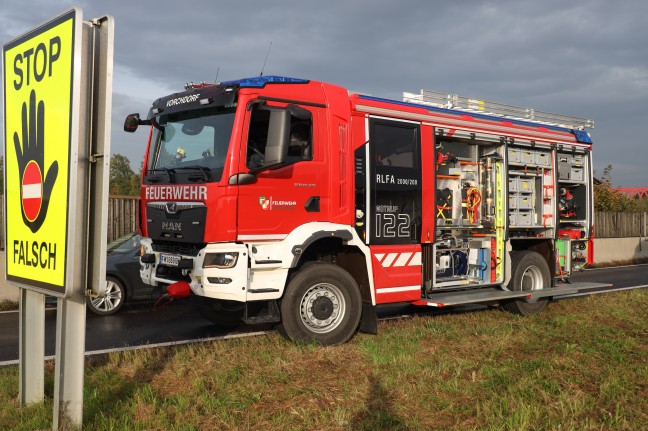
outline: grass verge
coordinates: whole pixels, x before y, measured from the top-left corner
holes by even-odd
[[[5,299],[1,299],[0,302],[0,311],[18,310],[18,302]]]
[[[112,354],[102,359],[89,361],[86,367],[84,409],[84,430],[206,430],[304,430],[410,430],[453,429],[459,430],[610,429],[648,429],[648,313],[648,289],[554,302],[539,317],[523,318],[495,310],[416,317],[405,320],[379,323],[379,336],[357,335],[349,344],[333,347],[292,344],[276,334],[197,345]],[[17,367],[0,367],[0,423],[4,429],[30,430],[51,428],[52,399],[34,406],[20,408],[17,401],[18,383]],[[46,368],[46,394],[53,393],[52,364]]]

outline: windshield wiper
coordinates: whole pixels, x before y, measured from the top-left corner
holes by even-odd
[[[174,168],[170,168],[164,167],[163,169],[167,174],[169,178],[169,182],[171,183],[175,183],[175,174],[176,170]]]
[[[146,178],[149,183],[156,183],[161,181],[161,178],[154,173],[159,172],[165,172],[169,179],[169,183],[175,183],[175,168],[170,168],[165,167],[161,168],[155,169],[150,169],[146,172],[149,173]],[[149,175],[152,173],[154,175]]]
[[[206,182],[209,182],[211,179],[211,169],[205,166],[201,165],[192,165],[188,166],[184,166],[176,168],[178,171],[178,169],[187,170],[198,170],[202,173],[201,177],[190,176],[189,179],[192,180],[197,179],[201,179]]]

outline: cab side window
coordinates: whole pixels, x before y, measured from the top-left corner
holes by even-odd
[[[309,111],[290,104],[287,108],[291,113],[290,130],[289,142],[286,160],[286,165],[292,164],[305,160],[312,160],[312,116]],[[270,110],[266,109],[261,105],[258,105],[253,108],[251,113],[247,147],[246,166],[250,169],[256,169],[263,166],[270,122]]]

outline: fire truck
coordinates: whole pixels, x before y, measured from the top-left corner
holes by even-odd
[[[130,132],[147,125],[149,134],[142,178],[140,220],[142,241],[141,276],[144,282],[165,289],[170,297],[188,296],[206,318],[217,324],[277,322],[289,339],[319,342],[324,345],[344,343],[358,331],[377,333],[376,307],[394,302],[428,307],[444,307],[468,304],[490,304],[527,317],[541,312],[550,299],[602,287],[598,284],[570,283],[568,278],[593,260],[592,139],[585,129],[593,127],[593,121],[435,92],[405,93],[400,101],[359,94],[325,82],[275,76],[263,76],[213,84],[187,84],[184,91],[155,100],[145,120],[138,114],[128,115],[123,129]]]

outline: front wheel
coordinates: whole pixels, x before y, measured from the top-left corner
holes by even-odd
[[[524,251],[517,251],[512,253],[512,271],[510,285],[513,291],[529,291],[538,290],[551,287],[551,277],[548,265],[544,258],[540,254],[526,250]],[[513,300],[502,304],[502,308],[507,311],[524,316],[530,316],[538,314],[544,309],[547,303],[547,299],[538,299],[533,302],[529,302],[522,300]]]
[[[282,330],[292,341],[315,341],[323,345],[330,345],[341,344],[349,340],[357,330],[361,315],[361,306],[362,302],[358,286],[353,277],[345,270],[335,265],[327,263],[314,263],[304,267],[292,278],[287,287],[285,295],[281,303]]]
[[[108,276],[106,278],[106,291],[105,296],[102,297],[92,294],[86,298],[86,302],[89,309],[94,313],[98,315],[111,315],[117,313],[123,306],[126,296],[126,292],[122,283],[115,278]]]

